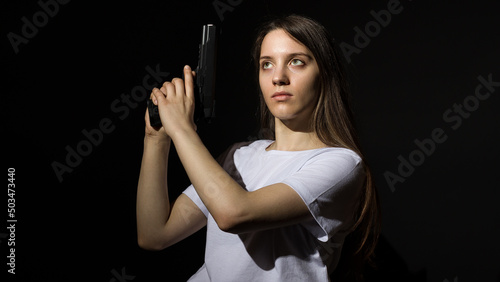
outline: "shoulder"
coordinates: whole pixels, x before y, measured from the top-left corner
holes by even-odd
[[[341,147],[326,147],[322,148],[300,151],[270,151],[278,156],[280,155],[289,156],[296,160],[301,159],[304,163],[306,165],[314,163],[340,163],[352,166],[356,166],[362,162],[362,158],[353,150]]]
[[[301,170],[304,171],[311,175],[315,175],[318,177],[324,177],[336,179],[338,180],[347,177],[358,177],[364,175],[364,167],[362,159],[357,153],[347,148],[333,147],[328,147],[312,151],[307,160],[304,164]]]
[[[232,159],[236,151],[242,152],[245,153],[256,153],[254,152],[265,150],[265,148],[273,141],[271,140],[254,140],[256,141],[251,141],[239,142],[235,143],[227,148],[217,159],[218,162],[222,164],[223,163],[229,158]]]
[[[272,140],[256,140],[254,141],[237,143],[232,146],[239,147],[236,149],[240,149],[244,151],[257,151],[261,152],[266,150],[266,148],[274,141]]]
[[[357,153],[352,150],[346,148],[338,147],[326,147],[328,148],[317,149],[311,156],[311,160],[327,160],[345,163],[346,164],[350,164],[355,166],[361,163],[362,161],[361,157]]]

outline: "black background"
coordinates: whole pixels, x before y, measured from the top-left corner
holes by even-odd
[[[374,19],[370,12],[385,9],[390,1],[219,1],[235,6],[219,15],[212,1],[154,1],[110,2],[73,1],[59,5],[59,9],[16,53],[8,37],[9,32],[22,36],[23,16],[33,23],[33,16],[43,8],[35,1],[5,1],[1,4],[2,64],[2,131],[5,178],[9,167],[16,168],[16,276],[8,274],[6,264],[8,231],[1,229],[1,272],[16,281],[119,281],[116,274],[126,281],[184,281],[202,265],[205,235],[201,232],[162,252],[143,251],[136,244],[135,197],[143,145],[145,100],[126,114],[112,109],[111,105],[123,94],[127,95],[148,76],[147,66],[169,73],[168,80],[180,75],[184,64],[196,65],[202,24],[213,23],[220,29],[217,72],[217,120],[209,125],[200,125],[199,133],[214,157],[232,143],[255,138],[257,126],[255,114],[258,100],[250,60],[250,51],[255,27],[266,16],[293,12],[316,18],[331,31],[337,43],[355,45],[356,26],[362,30]],[[478,76],[500,82],[500,37],[498,16],[500,5],[497,1],[420,1],[400,0],[399,14],[392,14],[390,22],[379,30],[359,52],[350,54],[348,68],[352,83],[354,109],[363,147],[374,173],[383,209],[383,233],[377,253],[381,271],[370,276],[373,281],[500,281],[500,218],[498,180],[498,111],[500,87],[475,106],[471,97],[479,83]],[[396,183],[392,190],[383,175],[388,172],[398,174],[399,155],[406,159],[419,148],[414,141],[428,139],[437,127],[447,136],[402,183]],[[60,182],[52,166],[55,161],[65,165],[68,146],[74,149],[86,138],[81,131],[97,129],[102,119],[110,119],[114,127],[70,172],[64,173]],[[190,183],[173,152],[170,168],[170,192],[172,199]],[[459,125],[442,118],[445,111],[463,103],[466,97],[471,110]],[[7,217],[7,189],[4,188],[2,218]]]

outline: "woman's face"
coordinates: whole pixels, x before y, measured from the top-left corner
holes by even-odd
[[[319,94],[319,68],[312,54],[308,48],[291,37],[283,29],[278,29],[270,32],[265,36],[261,46],[259,80],[262,93],[268,108],[275,118],[280,119],[283,123],[292,122],[307,123],[311,116],[317,101]]]

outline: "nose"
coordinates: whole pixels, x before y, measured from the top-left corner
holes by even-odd
[[[286,67],[282,66],[284,67],[276,67],[275,70],[272,81],[274,86],[288,85],[290,82],[287,73]]]

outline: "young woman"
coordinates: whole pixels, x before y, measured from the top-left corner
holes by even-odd
[[[293,15],[271,21],[262,27],[256,39],[253,56],[258,70],[260,90],[262,127],[273,133],[267,139],[233,145],[217,161],[213,158],[197,135],[193,118],[194,106],[193,73],[189,65],[184,68],[185,81],[177,78],[152,91],[151,99],[158,105],[163,128],[151,128],[147,112],[143,157],[137,193],[137,224],[139,245],[144,249],[161,250],[176,243],[207,225],[205,263],[189,281],[327,281],[333,277],[344,278],[346,273],[360,278],[363,263],[372,255],[379,230],[379,209],[376,191],[372,183],[370,172],[359,149],[348,104],[348,91],[344,73],[330,36],[322,25],[306,17]],[[169,199],[166,174],[171,141],[175,144],[178,155],[192,183],[172,204]]]

